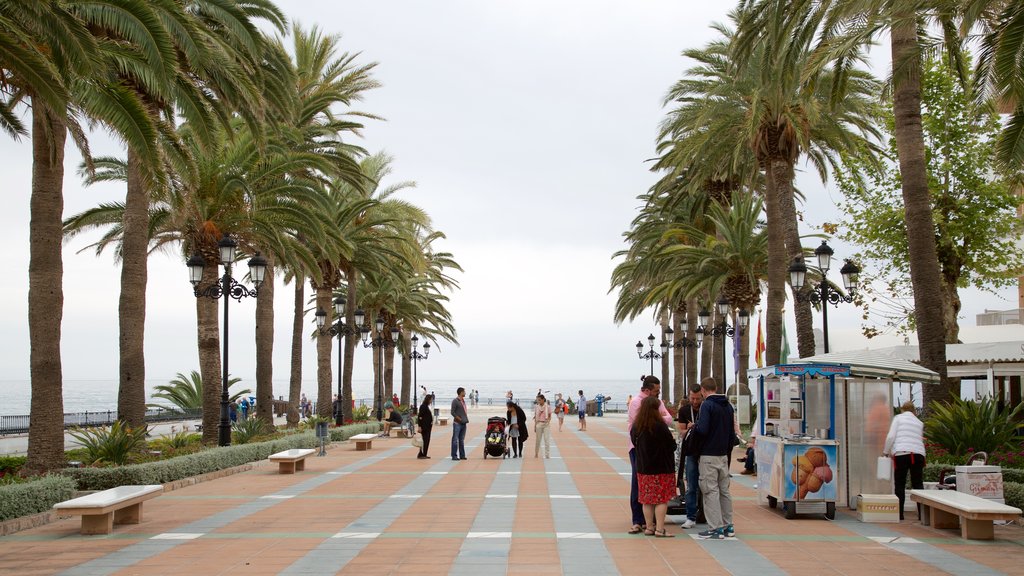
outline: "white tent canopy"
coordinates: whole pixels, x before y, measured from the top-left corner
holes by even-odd
[[[891,379],[897,381],[929,383],[935,383],[939,381],[938,374],[911,361],[890,354],[886,354],[879,350],[862,350],[828,353],[792,360],[786,364],[837,364],[850,366],[852,376],[865,376]]]

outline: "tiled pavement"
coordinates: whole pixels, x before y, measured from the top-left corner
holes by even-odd
[[[347,443],[334,445],[326,457],[309,459],[305,472],[281,476],[270,466],[175,490],[147,502],[142,524],[118,526],[112,536],[80,536],[76,517],[0,539],[0,574],[126,575],[131,574],[408,574],[576,574],[594,576],[617,574],[757,574],[866,574],[1024,574],[1024,529],[998,526],[994,543],[964,542],[952,531],[935,531],[911,521],[898,525],[862,524],[841,509],[835,522],[814,518],[785,520],[780,513],[755,504],[753,488],[754,479],[737,475],[732,482],[738,538],[719,542],[697,541],[673,526],[674,540],[628,535],[628,472],[622,416],[590,419],[588,433],[577,433],[575,419],[567,418],[563,431],[553,430],[552,459],[534,458],[531,437],[525,459],[483,460],[483,414],[473,414],[468,441],[470,460],[455,463],[447,458],[450,428],[435,427],[431,460],[417,460],[406,439],[376,440],[373,451],[357,452]]]

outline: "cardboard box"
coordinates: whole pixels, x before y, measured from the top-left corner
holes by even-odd
[[[862,494],[858,496],[857,509],[857,514],[860,522],[883,523],[899,523],[900,519],[898,498],[894,495],[886,494]]]
[[[999,503],[1005,503],[1003,492],[1003,480],[1000,466],[980,465],[971,465],[969,466],[956,466],[955,470],[957,485],[957,491],[979,497],[992,500]]]

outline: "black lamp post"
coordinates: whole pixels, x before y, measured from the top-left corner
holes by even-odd
[[[726,297],[722,296],[716,303],[716,307],[721,318],[721,323],[709,327],[711,313],[705,307],[698,314],[700,324],[697,330],[698,342],[702,341],[704,335],[709,335],[713,337],[722,336],[722,375],[723,393],[726,389],[726,363],[725,344],[726,338],[734,336],[736,328],[728,324],[728,318],[733,308]],[[749,323],[749,312],[744,309],[740,309],[737,316],[737,327],[741,336]]]
[[[425,360],[429,357],[430,343],[428,342],[424,343],[423,353],[418,352],[418,336],[414,335],[411,337],[412,349],[408,356],[412,360],[414,371],[414,378],[413,389],[414,393],[413,406],[414,411],[418,405],[418,395],[417,372],[417,364],[419,360]]]
[[[668,346],[682,349],[683,367],[683,382],[684,394],[689,394],[689,389],[687,378],[688,374],[686,365],[687,361],[687,348],[699,348],[702,343],[704,332],[700,328],[696,332],[697,340],[691,340],[687,338],[688,326],[688,320],[684,317],[681,323],[681,329],[683,336],[674,343],[672,341],[674,333],[672,328],[668,327],[665,332],[665,341]]]
[[[822,280],[807,293],[802,292],[806,277],[807,267],[800,257],[795,258],[789,269],[791,284],[796,295],[797,301],[816,303],[822,303],[823,341],[824,353],[829,353],[829,341],[827,308],[826,303],[838,307],[840,302],[850,303],[854,301],[858,284],[860,268],[847,258],[840,271],[845,289],[849,294],[845,295],[833,290],[826,278],[834,252],[823,239],[820,246],[814,250]]]
[[[655,337],[651,333],[647,339],[649,344],[650,350],[644,354],[642,342],[638,341],[636,345],[638,356],[641,360],[650,360],[650,370],[649,375],[653,375],[654,371],[654,360],[661,359],[668,349],[669,344],[663,340],[660,346],[661,350],[661,354],[655,351],[654,346]]]
[[[364,348],[374,348],[379,349],[379,359],[378,380],[376,394],[376,410],[378,422],[383,420],[383,398],[384,376],[384,350],[396,347],[400,332],[397,326],[392,326],[390,340],[383,334],[384,324],[382,314],[378,314],[375,324],[377,336],[373,338],[370,337],[370,329],[359,322],[361,330]],[[357,320],[364,316],[361,310],[356,313]]]
[[[333,301],[336,321],[333,325],[326,327],[326,311],[319,307],[315,314],[316,324],[321,334],[328,333],[332,336],[338,336],[338,356],[337,395],[339,403],[339,408],[335,422],[337,426],[343,425],[344,401],[342,391],[342,359],[344,352],[342,341],[342,336],[359,336],[359,329],[355,327],[348,327],[343,320],[346,301],[344,297],[339,296]]]
[[[224,296],[223,325],[223,333],[222,390],[218,445],[228,447],[231,443],[231,428],[229,414],[229,302],[232,297],[239,301],[245,297],[255,297],[264,278],[267,264],[266,260],[258,253],[248,261],[251,280],[255,288],[251,290],[231,277],[231,267],[236,255],[237,243],[226,233],[218,244],[220,260],[224,267],[224,274],[219,281],[202,289],[198,288],[202,280],[205,261],[198,252],[193,254],[187,262],[195,296],[219,299]]]

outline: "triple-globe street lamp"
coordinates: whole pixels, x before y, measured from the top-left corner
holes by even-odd
[[[652,333],[647,338],[649,345],[649,351],[645,353],[643,350],[643,345],[641,341],[638,341],[636,345],[636,351],[640,360],[650,360],[650,370],[649,375],[654,375],[654,361],[659,360],[666,354],[669,346],[668,342],[662,341],[660,348],[662,353],[656,352],[654,346],[655,338]]]
[[[224,296],[223,318],[222,387],[218,445],[228,447],[231,443],[231,427],[229,413],[229,303],[231,298],[240,301],[243,297],[257,297],[259,286],[263,281],[268,262],[258,253],[248,260],[251,280],[254,288],[250,290],[244,285],[236,281],[231,274],[231,268],[236,256],[237,242],[226,233],[218,243],[220,261],[224,268],[224,274],[218,281],[200,289],[206,261],[197,251],[187,261],[195,296],[219,299]]]
[[[339,406],[335,419],[335,423],[338,427],[343,424],[345,402],[342,392],[342,360],[344,352],[342,341],[342,336],[358,336],[360,332],[357,326],[349,327],[343,322],[346,302],[345,297],[339,296],[333,300],[336,322],[330,326],[325,326],[327,313],[321,307],[316,311],[315,316],[317,328],[320,333],[338,337],[338,357],[337,394]],[[356,325],[360,325],[362,321],[357,312]]]
[[[735,328],[728,324],[728,318],[733,309],[728,299],[722,295],[715,304],[722,321],[718,324],[710,326],[711,313],[705,308],[698,313],[699,325],[697,332],[698,341],[702,340],[704,335],[709,335],[713,337],[722,336],[722,391],[725,392],[726,377],[726,365],[725,342],[727,337],[734,337],[737,328],[741,336],[749,323],[749,312],[744,309],[740,309],[737,315],[737,324]]]
[[[378,379],[376,394],[376,413],[378,422],[383,420],[384,354],[385,350],[396,347],[400,331],[398,326],[393,326],[390,331],[390,340],[384,333],[384,320],[382,314],[378,314],[375,324],[377,337],[371,338],[369,327],[363,325],[359,318],[366,318],[360,309],[356,314],[358,324],[361,331],[364,348],[373,348],[378,349],[379,360]]]
[[[828,308],[825,304],[831,304],[838,308],[839,302],[852,303],[856,297],[860,268],[847,258],[840,271],[844,287],[849,294],[844,295],[833,289],[826,278],[834,252],[823,239],[821,244],[814,252],[818,262],[818,267],[820,271],[821,281],[808,292],[801,292],[806,280],[807,267],[802,258],[797,257],[789,267],[790,281],[798,301],[809,302],[816,304],[821,303],[823,330],[823,345],[824,353],[829,353]]]
[[[413,364],[414,379],[413,386],[414,397],[413,400],[413,411],[418,405],[417,363],[421,360],[427,360],[431,346],[429,342],[424,343],[422,354],[418,350],[419,337],[414,334],[411,339],[412,346],[412,350],[408,355]]]

